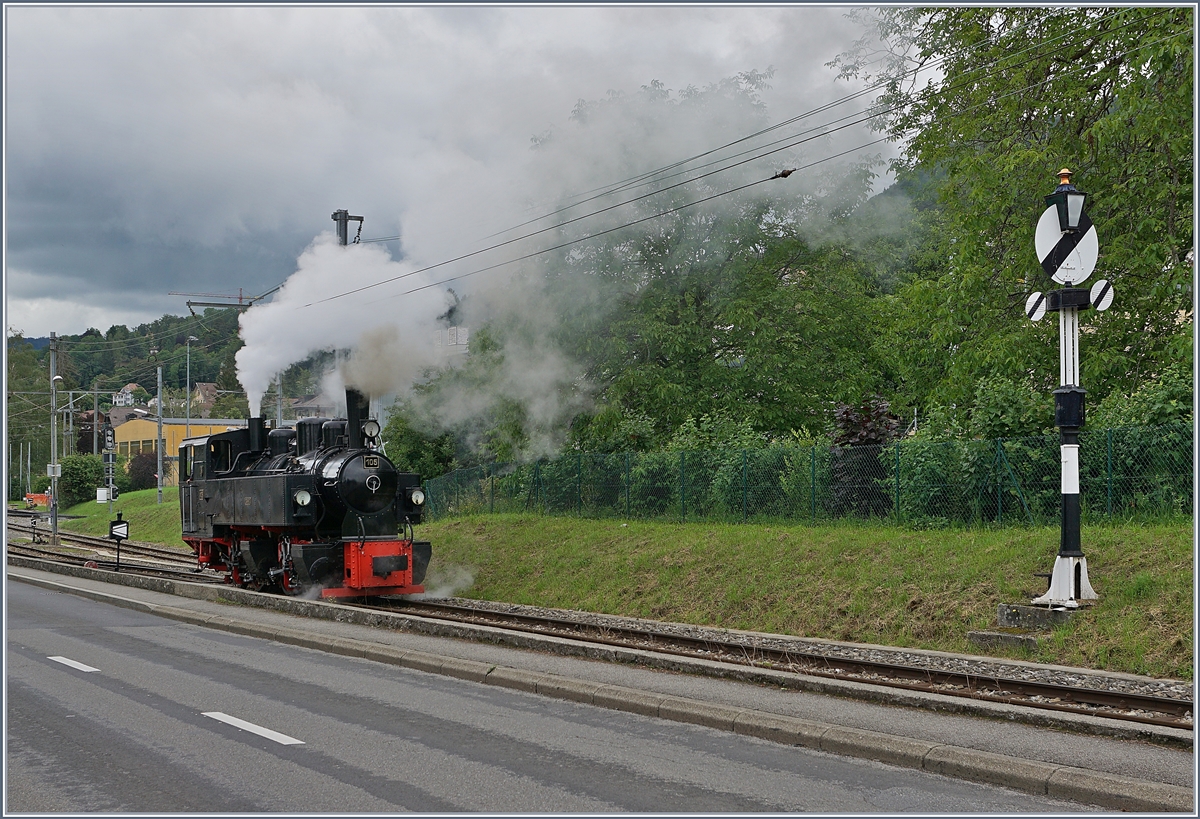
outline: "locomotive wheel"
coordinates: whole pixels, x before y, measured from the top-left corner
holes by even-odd
[[[278,575],[277,583],[279,588],[285,595],[294,596],[301,596],[307,589],[306,585],[297,579],[294,567],[294,563],[290,553],[290,543],[286,537],[280,540],[278,553],[279,557],[279,567],[282,571]]]
[[[279,581],[279,587],[284,594],[291,596],[301,596],[307,591],[307,587],[302,583],[298,581],[290,571],[286,571]]]

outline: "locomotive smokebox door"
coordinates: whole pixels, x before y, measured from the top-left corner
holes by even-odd
[[[338,481],[340,495],[349,508],[361,515],[375,515],[390,509],[394,503],[398,486],[398,476],[393,466],[378,454],[370,452],[360,452],[350,457],[342,466]]]

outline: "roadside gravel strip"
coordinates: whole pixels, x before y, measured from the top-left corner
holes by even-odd
[[[645,652],[589,646],[561,638],[511,634],[491,627],[439,623],[325,602],[256,594],[236,589],[133,576],[9,556],[7,578],[185,622],[279,642],[637,714],[705,726],[772,741],[911,768],[1119,810],[1143,812],[1194,812],[1194,792],[1191,788],[920,739],[819,722],[786,715],[545,672],[505,666],[306,630],[300,621],[293,628],[253,617],[253,609],[269,610],[372,627],[417,632],[643,665],[770,685],[989,716],[1075,730],[1192,748],[1192,732],[1069,715],[1041,715],[1032,709],[977,702],[957,703],[950,697],[902,693],[867,684],[807,677],[798,686],[797,675],[681,658],[664,658]],[[195,600],[242,604],[247,616],[239,618],[230,615],[138,599],[137,589]],[[45,576],[44,572],[132,587],[127,594]]]

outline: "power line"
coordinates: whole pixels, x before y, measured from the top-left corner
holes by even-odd
[[[407,295],[495,269],[586,241],[691,207],[727,195],[738,192],[776,178],[786,177],[796,170],[802,170],[845,155],[857,152],[878,143],[890,140],[892,136],[886,136],[785,172],[719,193],[670,209],[592,234],[546,248],[512,259],[405,291],[389,298]],[[1016,95],[1050,83],[1056,78],[1047,78],[999,96],[992,101],[967,108],[965,113],[994,105],[995,101]],[[411,276],[442,265],[439,264],[411,272],[323,300],[327,301]],[[1167,36],[1155,41],[1141,44],[1113,56],[1120,57],[1173,38]],[[1061,76],[1068,76],[1083,70],[1086,66],[1065,73]],[[322,302],[315,302],[304,307]]]
[[[947,55],[927,64],[923,64],[901,74],[897,77],[879,81],[873,85],[744,137],[658,169],[634,176],[620,182],[587,191],[578,195],[586,196],[597,191],[601,193],[571,204],[486,237],[491,238],[564,212],[585,203],[634,186],[641,181],[646,183],[664,173],[725,149],[795,123],[818,113],[829,110],[865,95],[886,87],[893,82],[916,77],[920,72],[931,69],[955,56],[967,53],[972,49],[964,49],[957,55]],[[1033,44],[1024,49],[1010,53],[987,64],[972,69],[969,73],[987,70],[1003,60],[1011,60],[1037,48],[1044,48],[1070,36],[1073,32],[1065,32],[1059,36]],[[734,155],[734,157],[776,144],[792,137],[785,137],[780,140]],[[851,114],[818,127],[825,127],[857,115]],[[1117,12],[1100,17],[1098,21],[1115,17]],[[1131,21],[1115,31],[1141,21]],[[700,167],[708,167],[716,162]]]
[[[567,247],[668,215],[744,190],[775,179],[785,178],[796,170],[802,170],[888,140],[890,137],[884,136],[873,141],[824,158],[792,170],[785,171],[735,188],[724,191],[648,216],[553,246],[532,252],[523,256],[436,282],[421,286],[390,297],[394,298],[455,281]]]
[[[880,111],[876,111],[819,135],[800,139],[757,155],[635,198],[600,209],[548,227],[544,228],[465,254],[357,288],[314,301],[302,306],[309,307],[359,293],[424,272],[483,254],[532,237],[641,200],[682,186],[793,147],[816,138],[865,122],[884,114],[891,113],[899,109],[899,105]],[[528,254],[464,274],[449,278],[434,284],[442,284],[529,258],[599,236],[655,218],[673,213],[682,208],[667,210],[653,216],[643,218],[578,239]],[[683,206],[687,207],[740,191],[768,180],[764,179],[728,190]],[[854,149],[830,156],[804,166],[806,168],[893,138],[886,136],[880,139],[863,144]],[[939,89],[939,93],[948,93],[974,81],[967,76],[944,88]],[[1009,54],[968,72],[968,76],[987,68],[993,67],[1000,62],[1010,60],[1017,55]],[[1003,98],[1035,88],[1051,81],[1047,80],[1031,84],[1001,96]],[[1062,37],[1040,43],[1035,47],[1044,48]],[[1142,44],[1116,56],[1122,56],[1150,44]],[[426,285],[414,290],[406,291],[403,295],[435,285]],[[1119,28],[1126,27],[1140,21],[1132,21]],[[774,145],[786,140],[777,140],[769,145]],[[981,106],[976,106],[968,110],[975,110]],[[840,122],[844,117],[833,122]],[[1083,70],[1084,66],[1075,71]],[[1073,72],[1066,72],[1068,76]]]

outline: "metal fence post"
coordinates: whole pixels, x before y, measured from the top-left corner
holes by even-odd
[[[900,464],[900,445],[897,441],[895,445],[895,504],[894,513],[897,521],[901,520],[901,487]]]
[[[743,522],[746,522],[748,518],[748,500],[747,477],[747,452],[744,448],[742,451],[743,493]]]
[[[810,447],[811,477],[810,487],[811,503],[811,515],[814,522],[816,518],[816,446],[815,444]]]
[[[680,451],[680,475],[681,497],[681,518],[682,522],[686,522],[686,485],[685,460],[686,452]]]
[[[1002,438],[997,438],[997,453],[995,461],[996,481],[997,515],[997,523],[1002,524],[1002,479],[1000,473],[1000,461],[1003,449],[1002,446]]]
[[[582,510],[582,452],[577,453],[577,516],[581,516]]]
[[[631,457],[628,451],[625,455],[625,517],[630,518],[630,506],[631,472],[630,467]]]
[[[1113,431],[1110,427],[1106,432],[1107,454],[1107,494],[1106,513],[1108,517],[1112,517],[1113,483],[1113,469],[1112,465],[1113,447]]]
[[[494,515],[495,495],[495,476],[492,472],[489,476],[490,487],[489,485],[490,495],[489,513]]]

